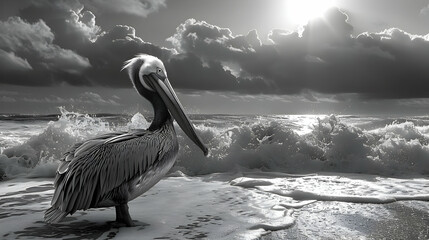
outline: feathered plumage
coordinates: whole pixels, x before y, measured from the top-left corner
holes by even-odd
[[[106,134],[74,145],[69,151],[65,153],[58,168],[54,184],[55,192],[51,202],[52,207],[45,213],[45,221],[51,223],[59,222],[68,214],[72,214],[79,210],[85,210],[89,208],[115,206],[119,203],[125,203],[133,199],[151,187],[137,182],[143,180],[149,171],[159,171],[158,166],[171,165],[178,150],[178,145],[176,137],[171,121],[162,128],[153,132],[145,130],[137,130],[127,133],[123,132]]]
[[[158,58],[145,54],[141,54],[127,61],[124,66],[137,92],[152,103],[155,115],[150,127],[146,130],[135,130],[128,132],[109,133],[76,144],[66,152],[60,162],[54,184],[55,190],[51,203],[52,207],[45,212],[45,221],[49,223],[57,223],[69,214],[73,214],[78,210],[85,210],[89,208],[116,206],[116,220],[129,226],[133,225],[128,209],[127,203],[145,192],[158,182],[170,169],[174,164],[178,150],[178,144],[173,125],[173,117],[188,136],[194,142],[207,154],[208,150],[198,137],[195,131],[168,80],[164,65]]]

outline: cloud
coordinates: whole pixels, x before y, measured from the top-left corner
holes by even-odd
[[[233,90],[239,89],[249,91],[254,87],[265,93],[288,94],[297,94],[304,93],[308,90],[315,92],[331,94],[356,93],[365,98],[398,98],[429,97],[429,91],[429,70],[425,65],[429,60],[429,35],[424,36],[412,35],[399,29],[389,29],[379,33],[364,33],[356,37],[351,36],[353,27],[348,21],[348,16],[340,10],[333,8],[320,18],[312,20],[299,31],[289,32],[277,29],[272,31],[269,36],[273,44],[255,44],[254,39],[259,39],[256,32],[252,33],[253,37],[235,35],[228,29],[212,25],[202,21],[188,20],[177,28],[177,33],[168,39],[182,53],[191,53],[207,62],[216,62],[226,66],[231,62],[237,65],[239,69],[239,76],[231,81],[236,81],[240,78],[252,79],[259,78],[264,80],[265,85],[244,86],[239,83]],[[234,41],[240,38],[239,45]],[[195,86],[200,86],[196,81]]]
[[[0,48],[5,52],[9,52],[9,58],[14,56],[15,63],[20,62],[22,66],[30,67],[30,65],[36,68],[44,69],[48,71],[55,71],[73,74],[79,73],[90,66],[89,60],[85,57],[83,57],[69,49],[64,49],[53,43],[54,35],[49,27],[41,20],[32,24],[25,21],[18,17],[11,17],[4,21],[0,21]],[[17,60],[18,56],[22,61]],[[23,58],[27,58],[24,62]]]
[[[93,92],[89,91],[85,91],[76,97],[65,98],[54,95],[45,96],[41,97],[31,96],[24,96],[19,99],[19,101],[30,103],[41,103],[54,104],[58,106],[63,105],[67,105],[71,104],[78,105],[84,105],[91,104],[89,105],[107,106],[111,106],[113,107],[122,105],[112,99],[107,99],[103,98],[100,94]],[[15,102],[18,100],[15,98],[4,96],[0,101],[7,102]]]
[[[89,8],[93,8],[107,13],[116,13],[133,15],[141,17],[147,17],[151,13],[156,12],[162,7],[166,6],[165,0],[90,0],[86,2]]]
[[[73,29],[72,31],[78,32],[78,34],[85,38],[84,43],[86,39],[91,41],[92,42],[94,42],[97,38],[101,31],[101,29],[97,24],[96,26],[95,15],[90,11],[82,11],[82,9],[77,10],[79,11],[70,11],[70,18],[66,19],[66,23],[70,26],[69,27]]]
[[[98,94],[93,92],[85,92],[81,94],[79,100],[78,98],[78,102],[90,103],[95,104],[107,105],[112,106],[110,105],[117,106],[121,105],[112,99],[109,99],[107,100],[103,98]]]
[[[97,41],[89,45],[82,46],[82,50],[90,59],[92,64],[92,68],[86,72],[86,76],[91,85],[94,85],[110,87],[131,87],[132,85],[124,73],[120,72],[120,70],[124,62],[139,53],[145,53],[154,55],[166,62],[174,52],[172,50],[156,46],[150,43],[144,42],[140,37],[136,36],[135,29],[132,27],[124,25],[118,25],[109,31],[107,31],[98,37]]]
[[[429,3],[428,5],[420,10],[420,14],[425,16],[429,16]]]
[[[308,24],[295,31],[273,29],[268,36],[270,43],[262,43],[256,30],[250,30],[247,34],[236,35],[229,28],[217,26],[204,21],[189,19],[180,25],[168,40],[173,44],[173,49],[163,48],[144,41],[132,26],[119,25],[103,30],[96,22],[96,5],[102,3],[97,0],[81,1],[50,1],[46,0],[34,3],[19,12],[22,17],[14,17],[0,23],[1,32],[0,39],[0,61],[8,60],[8,64],[1,67],[11,69],[0,82],[18,85],[59,85],[65,83],[76,86],[96,86],[126,88],[133,86],[124,74],[119,71],[124,61],[139,53],[153,54],[164,61],[173,87],[189,91],[230,91],[242,94],[296,95],[301,94],[307,101],[316,102],[325,101],[318,94],[332,94],[344,96],[356,95],[362,98],[420,98],[429,97],[429,69],[426,65],[429,60],[429,36],[412,35],[396,27],[375,33],[367,32],[352,37],[353,26],[349,23],[347,14],[335,8],[329,10],[323,17],[311,20]],[[98,11],[108,12],[111,7],[122,2],[124,8],[140,4],[145,8],[155,11],[165,5],[165,1],[130,1],[128,5],[123,1],[108,1]],[[29,75],[22,70],[32,71],[31,79],[27,79]],[[117,12],[126,10],[118,8]]]
[[[255,48],[261,47],[261,42],[255,29],[253,30],[246,35],[233,36],[232,32],[227,28],[222,28],[208,23],[204,21],[197,21],[194,19],[189,19],[177,27],[177,31],[173,36],[168,39],[178,51],[183,53],[190,52],[202,57],[215,60],[230,60],[235,58],[242,54],[255,52]]]
[[[302,96],[304,100],[304,101],[311,102],[318,102],[318,100],[311,92],[307,90],[308,91],[303,91]]]
[[[9,103],[17,102],[16,101],[16,99],[8,96],[3,96],[0,98],[0,102]]]
[[[263,93],[263,91],[267,89],[267,85],[261,78],[255,78],[249,79],[241,77],[236,78],[231,71],[225,69],[220,62],[214,61],[205,62],[194,54],[192,53],[184,53],[182,54],[172,55],[166,64],[171,84],[176,88],[191,90],[231,91],[243,93]]]
[[[32,70],[31,66],[26,59],[21,58],[18,56],[16,56],[14,52],[7,52],[1,49],[0,50],[0,70],[5,71],[25,71]]]
[[[312,47],[324,48],[335,45],[336,46],[341,46],[348,43],[352,40],[351,35],[353,30],[353,26],[348,23],[348,16],[343,12],[336,8],[332,8],[327,10],[323,16],[323,17],[310,20],[307,25],[303,25],[302,39],[306,40],[308,45]]]
[[[97,38],[98,34],[101,34],[101,27],[97,26],[95,15],[90,11],[84,9],[84,5],[78,0],[41,0],[36,2],[32,2],[30,5],[20,10],[20,17],[30,22],[36,22],[42,19],[50,28],[55,36],[55,43],[65,48],[76,51],[80,46],[89,44]]]
[[[13,17],[1,24],[7,25],[2,32],[4,37],[0,39],[0,47],[28,61],[34,71],[30,79],[27,75],[17,71],[8,73],[7,79],[2,79],[3,83],[34,86],[41,85],[59,85],[65,83],[76,86],[131,87],[131,82],[119,71],[124,61],[141,52],[155,55],[166,61],[173,51],[153,45],[144,41],[136,35],[135,29],[131,26],[121,25],[114,26],[112,29],[104,30],[96,24],[96,17],[92,12],[84,9],[84,5],[77,0],[61,1],[44,0],[46,1],[35,2],[20,11],[21,17]]]

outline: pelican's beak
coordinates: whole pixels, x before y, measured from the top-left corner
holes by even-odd
[[[203,151],[205,156],[209,155],[208,154],[208,150],[196,133],[194,128],[189,119],[185,113],[183,108],[167,78],[165,80],[161,80],[157,75],[152,73],[143,77],[149,85],[151,87],[158,93],[164,102],[170,112],[181,128],[190,139]]]

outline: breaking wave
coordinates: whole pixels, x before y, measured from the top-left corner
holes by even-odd
[[[198,130],[202,136],[204,142],[208,142],[212,154],[206,159],[201,157],[197,148],[192,145],[189,139],[181,139],[186,142],[176,167],[189,174],[203,174],[235,170],[239,172],[240,168],[261,169],[267,171],[276,171],[293,173],[330,172],[364,173],[386,175],[421,174],[429,174],[429,165],[428,126],[417,127],[415,123],[408,121],[399,123],[395,121],[385,126],[371,130],[367,130],[341,122],[338,117],[332,115],[324,118],[316,118],[317,123],[312,125],[310,132],[301,135],[280,121],[270,121],[260,120],[250,124],[246,124],[223,130],[198,126]]]
[[[205,158],[201,152],[181,130],[177,130],[181,147],[177,161],[172,171],[179,170],[189,175],[199,175],[220,172],[238,171],[252,169],[290,173],[331,172],[364,173],[384,175],[429,174],[429,120],[425,118],[408,120],[365,119],[354,116],[327,116],[323,117],[311,116],[304,117],[306,122],[294,116],[210,116],[198,115],[193,117],[197,131],[210,150],[210,155]],[[50,121],[42,132],[31,137],[23,143],[4,149],[0,155],[0,176],[12,177],[16,176],[43,177],[51,177],[55,175],[55,169],[62,154],[76,142],[102,133],[137,128],[147,128],[149,124],[142,114],[138,113],[131,117],[123,117],[119,120],[111,121],[107,116],[101,117],[71,112],[61,109],[61,114],[56,121]],[[354,122],[356,118],[360,120],[358,124]]]
[[[31,137],[22,144],[10,147],[3,150],[0,155],[0,178],[18,176],[41,177],[51,177],[55,176],[55,172],[58,165],[58,161],[64,152],[75,143],[97,135],[117,130],[127,130],[140,127],[143,128],[147,127],[147,120],[139,113],[135,114],[126,125],[120,126],[110,123],[105,119],[111,117],[97,117],[68,111],[60,107],[61,114],[56,121],[49,121],[46,128],[41,133]]]

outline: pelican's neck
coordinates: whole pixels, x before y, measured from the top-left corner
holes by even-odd
[[[161,98],[158,94],[152,91],[147,90],[141,83],[139,80],[139,72],[135,69],[133,75],[132,80],[134,85],[137,91],[141,96],[145,98],[150,102],[151,102],[154,110],[154,118],[149,128],[148,129],[149,131],[153,131],[158,129],[162,127],[171,117],[169,112],[165,104]]]
[[[152,122],[148,130],[153,131],[158,129],[162,127],[167,121],[167,120],[171,119],[171,116],[166,106],[159,95],[156,94],[150,101],[151,101],[154,111],[154,117]]]

